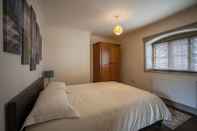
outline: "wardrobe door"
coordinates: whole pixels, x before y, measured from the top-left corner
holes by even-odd
[[[100,46],[98,44],[94,44],[93,47],[93,80],[94,82],[98,82],[101,81],[100,78],[100,58],[101,60],[100,55]]]
[[[120,46],[118,45],[111,45],[110,50],[110,63],[120,63]]]
[[[111,76],[110,63],[110,47],[106,44],[101,44],[101,55],[100,53],[101,57],[101,81],[109,81],[111,80]]]
[[[93,69],[94,73],[93,76],[94,82],[105,81],[119,81],[120,79],[120,49],[119,45],[115,45],[110,43],[106,43],[101,42],[94,44],[93,56],[94,62]]]
[[[118,45],[112,45],[110,49],[110,62],[111,76],[111,80],[116,81],[120,81],[120,46]]]
[[[110,64],[111,66],[110,65],[111,73],[111,80],[114,81],[120,81],[120,65],[118,64],[113,63],[115,64]]]

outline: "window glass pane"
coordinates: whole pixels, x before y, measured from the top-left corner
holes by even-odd
[[[193,71],[197,71],[197,37],[195,37],[191,39],[191,70]]]
[[[186,39],[181,39],[183,40],[178,40],[170,42],[169,45],[169,69],[176,70],[188,70],[188,56],[189,58],[188,48],[189,44],[188,46],[189,41]]]
[[[154,56],[153,55],[154,59],[153,58],[154,67],[152,68],[157,69],[168,69],[168,43],[161,43],[160,44],[156,44],[153,46],[153,50],[154,52],[153,54]]]
[[[153,65],[152,60],[152,44],[146,44],[146,69],[152,69],[152,63]]]

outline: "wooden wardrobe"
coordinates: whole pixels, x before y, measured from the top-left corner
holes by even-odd
[[[99,42],[93,45],[93,80],[94,82],[109,81],[120,81],[120,45],[109,43],[101,42]]]

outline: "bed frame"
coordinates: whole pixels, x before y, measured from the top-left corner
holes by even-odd
[[[42,78],[40,78],[34,82],[28,87],[25,89],[20,93],[9,101],[5,106],[6,130],[7,131],[20,131],[21,128],[26,118],[29,114],[33,107],[40,92],[44,87],[44,79]]]

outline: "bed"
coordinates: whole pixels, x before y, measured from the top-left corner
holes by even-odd
[[[153,124],[161,120],[165,120],[170,119],[171,116],[167,108],[160,98],[150,93],[128,85],[116,82],[100,82],[96,83],[84,84],[77,85],[67,86],[67,93],[69,100],[73,107],[79,111],[80,115],[80,119],[62,119],[54,120],[43,123],[30,126],[26,127],[26,131],[136,131],[143,128]],[[20,129],[21,123],[20,126],[16,129]]]

